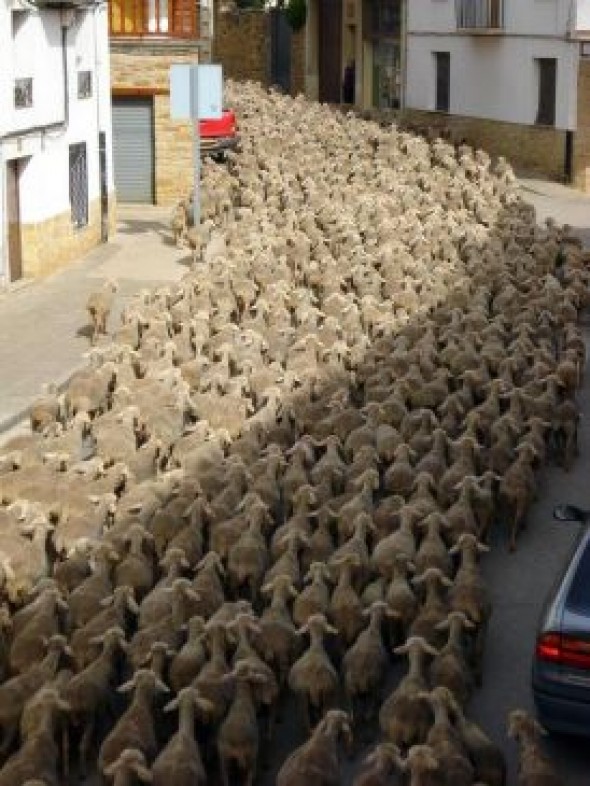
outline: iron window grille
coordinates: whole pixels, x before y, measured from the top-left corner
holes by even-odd
[[[15,80],[14,85],[14,105],[16,109],[30,108],[33,104],[33,78],[20,78]]]
[[[78,143],[69,146],[69,179],[71,212],[72,222],[75,228],[82,228],[88,224],[88,184],[86,143]]]
[[[92,71],[78,71],[78,99],[86,99],[92,97]]]

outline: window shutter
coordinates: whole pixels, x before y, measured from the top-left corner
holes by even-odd
[[[197,6],[195,0],[172,0],[171,6],[172,10],[171,20],[172,22],[172,34],[183,37],[195,36],[197,26],[196,22]]]

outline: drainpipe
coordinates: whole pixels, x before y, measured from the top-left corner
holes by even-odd
[[[402,6],[401,35],[401,76],[400,103],[400,108],[402,116],[406,108],[407,80],[407,58],[408,36],[408,8],[409,0],[401,0]]]
[[[7,273],[7,264],[8,256],[7,252],[8,240],[6,227],[8,226],[6,210],[7,206],[6,195],[6,185],[4,164],[2,142],[0,138],[0,216],[2,216],[2,220],[0,224],[0,230],[1,234],[0,239],[0,283],[6,283],[8,278]]]

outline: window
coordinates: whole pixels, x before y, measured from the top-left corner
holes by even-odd
[[[109,8],[110,34],[115,35],[140,36],[147,35],[189,38],[196,36],[198,28],[198,14],[196,0],[144,0],[140,3],[135,0],[111,0]]]
[[[20,78],[14,80],[14,105],[16,109],[29,108],[33,106],[33,82],[32,78]]]
[[[538,78],[538,106],[535,124],[551,126],[555,125],[556,105],[557,59],[544,58],[536,59]]]
[[[92,97],[92,71],[78,71],[78,99],[86,99]]]
[[[72,222],[75,228],[85,227],[88,223],[88,184],[86,143],[70,144],[69,153],[69,185]]]
[[[437,111],[448,112],[450,107],[450,52],[434,52],[435,62],[435,108]]]

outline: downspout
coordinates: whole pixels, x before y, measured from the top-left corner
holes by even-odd
[[[408,35],[408,8],[409,0],[402,0],[402,15],[401,34],[402,38],[401,42],[401,79],[400,102],[400,107],[402,118],[406,108],[407,82],[407,72],[408,74],[407,63]]]
[[[7,206],[6,195],[6,183],[3,154],[2,140],[0,138],[0,206],[1,204],[0,215],[2,218],[1,226],[0,249],[0,283],[6,284],[8,280],[7,269],[8,253],[7,255],[8,239],[7,229],[8,225],[6,210]]]

